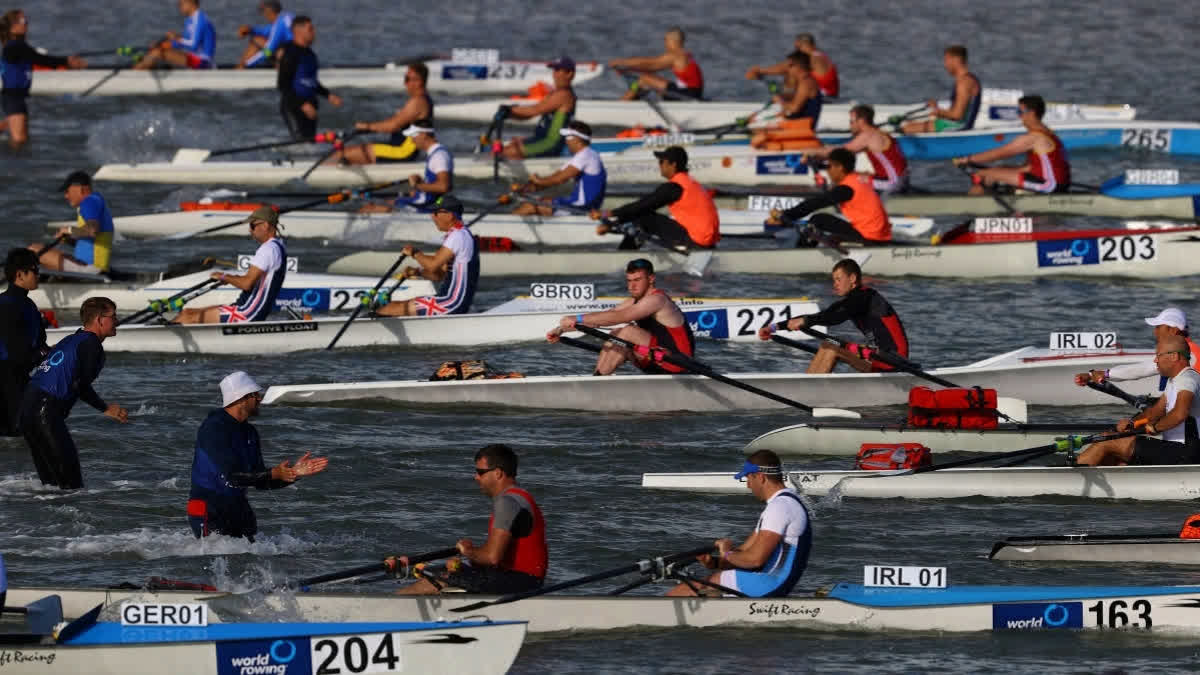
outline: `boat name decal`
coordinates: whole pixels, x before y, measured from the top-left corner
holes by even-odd
[[[594,284],[588,283],[557,283],[535,282],[530,284],[529,296],[533,298],[552,300],[579,301],[590,301],[596,299]]]
[[[257,323],[250,323],[222,326],[222,335],[242,335],[319,331],[319,324],[311,321],[300,321],[298,322],[277,322],[261,324]]]
[[[19,663],[40,663],[44,665],[49,666],[53,664],[57,654],[53,652],[25,652],[21,650],[0,650],[0,668],[10,664]]]
[[[908,259],[912,259],[925,257],[940,258],[942,254],[942,249],[933,247],[899,247],[891,249],[891,255],[892,259],[897,259],[901,258]]]
[[[218,675],[311,675],[314,671],[312,667],[313,660],[309,637],[296,637],[296,638],[248,640],[218,642],[216,646],[217,670]]]
[[[792,616],[811,618],[817,618],[821,611],[821,607],[817,605],[800,604],[789,602],[751,602],[749,606],[748,615],[753,616],[764,615],[769,618]]]
[[[203,603],[152,603],[124,602],[120,608],[121,622],[122,626],[195,626],[200,627],[208,625],[207,605]]]
[[[784,210],[791,208],[803,202],[803,198],[799,197],[760,195],[752,195],[748,197],[746,210],[751,211],[770,211],[775,209]]]
[[[672,133],[668,134],[653,134],[645,137],[643,141],[642,147],[650,148],[655,147],[665,147],[675,145],[691,145],[696,142],[696,138],[694,134],[690,133]]]
[[[1084,616],[1082,602],[1063,602],[1059,603],[1005,603],[992,605],[993,629],[1008,630],[1031,630],[1057,628],[1082,628]]]

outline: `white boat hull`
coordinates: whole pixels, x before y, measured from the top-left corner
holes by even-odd
[[[376,399],[407,404],[475,404],[543,409],[562,409],[619,412],[660,412],[675,411],[716,412],[787,407],[766,398],[699,375],[617,375],[605,377],[581,376],[538,376],[508,380],[432,382],[411,380],[271,386],[265,394],[264,404],[312,404]],[[988,387],[1035,405],[1081,405],[1112,404],[1113,398],[1073,384],[1073,374],[1086,370],[1142,361],[1151,357],[1149,352],[1114,354],[1050,355],[1044,350],[1027,347],[966,366],[934,369],[930,373],[964,385]],[[926,382],[905,373],[860,373],[817,375],[797,373],[723,373],[729,377],[814,407],[855,407],[899,404],[906,400],[910,388]],[[1156,384],[1151,377],[1127,388],[1132,394],[1150,393]]]
[[[126,69],[106,80],[112,69],[38,71],[31,92],[35,95],[54,95],[77,94],[90,90],[90,95],[153,95],[192,91],[239,91],[276,89],[277,70],[270,68],[238,70],[228,69],[202,70],[174,69],[139,71]],[[488,65],[457,63],[446,61],[427,61],[430,74],[426,88],[435,93],[458,95],[478,95],[523,93],[538,82],[552,83],[552,74],[545,62],[502,61]],[[320,77],[323,84],[333,90],[352,88],[388,91],[404,91],[404,77],[408,66],[403,63],[388,63],[381,67],[361,68],[321,68]],[[592,62],[577,63],[575,84],[596,78],[604,72],[604,65]],[[100,87],[91,88],[104,79]]]
[[[1090,236],[1046,242],[1029,241],[931,246],[901,245],[855,249],[851,251],[867,274],[878,276],[910,276],[970,278],[1072,276],[1103,278],[1119,277],[1153,279],[1200,274],[1200,241],[1195,230],[1182,230]],[[629,251],[576,252],[548,251],[481,254],[481,274],[487,276],[580,276],[615,274],[629,261]],[[734,250],[717,249],[704,269],[704,274],[828,274],[834,263],[846,256],[825,247],[801,249]],[[383,274],[399,253],[374,251],[354,254],[336,260],[327,268],[330,273],[353,274]],[[696,258],[648,246],[638,254],[652,261],[658,273],[695,273]],[[1073,255],[1081,249],[1086,255]]]
[[[892,475],[878,471],[786,471],[786,482],[804,495],[823,496],[835,491],[839,496],[869,498],[946,499],[980,497],[1004,499],[1055,496],[1097,499],[1117,499],[1158,501],[1193,500],[1200,496],[1200,465],[1175,465],[1169,466],[960,468],[905,475]],[[642,487],[721,494],[750,494],[743,480],[734,479],[732,471],[715,473],[647,473],[642,476]]]
[[[1108,628],[1112,627],[1200,630],[1195,604],[1200,597],[1199,587],[1042,587],[968,586],[945,589],[864,589],[854,584],[837,584],[826,597],[797,596],[778,598],[670,598],[655,596],[541,596],[466,613],[491,619],[528,621],[528,631],[533,634],[654,628],[698,628],[746,625],[787,627],[813,630],[932,631],[956,632],[1048,628]],[[344,594],[300,593],[294,596],[295,605],[307,620],[371,620],[384,617],[392,621],[425,621],[458,616],[450,609],[493,597],[451,594],[425,597]],[[61,594],[66,615],[89,609],[103,597],[115,602],[134,593],[164,601],[206,598],[216,611],[268,610],[274,599],[254,595],[252,602],[219,594],[56,589],[11,589],[8,596],[22,602],[25,597],[50,590]],[[1050,623],[1043,621],[1049,611]]]
[[[991,430],[973,430],[917,428],[894,424],[875,424],[863,422],[816,422],[792,425],[770,431],[751,440],[742,450],[748,454],[761,449],[770,449],[782,456],[856,456],[863,443],[920,443],[935,452],[992,452],[1014,450],[1048,444],[1056,438],[1073,433],[1101,432],[1100,425],[1054,425],[1061,428],[1031,430],[1007,424]]]
[[[1048,537],[1012,537],[994,544],[989,559],[1003,561],[1143,564],[1200,565],[1200,539],[1183,539],[1175,535],[1130,535],[1112,536],[1079,534]]]

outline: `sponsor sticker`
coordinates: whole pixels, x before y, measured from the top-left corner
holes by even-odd
[[[755,169],[756,175],[804,175],[810,172],[809,165],[804,161],[802,153],[773,155],[762,155],[755,158]]]
[[[1096,238],[1083,238],[1079,239],[1043,241],[1037,242],[1037,257],[1038,267],[1050,267],[1088,265],[1098,264],[1100,260],[1098,244]]]
[[[726,309],[711,309],[698,311],[684,311],[685,320],[690,324],[693,334],[698,337],[708,337],[714,339],[727,339],[729,335],[729,323]]]
[[[993,605],[993,629],[1014,630],[1032,630],[1056,628],[1083,628],[1083,608],[1081,602],[1064,602],[1062,603],[1009,603]]]
[[[1098,350],[1115,349],[1119,347],[1116,331],[1108,331],[1104,332],[1055,332],[1050,334],[1049,349],[1058,351],[1081,350]]]
[[[245,335],[319,331],[319,323],[312,321],[293,322],[247,323],[222,326],[222,335]]]
[[[941,567],[871,565],[865,565],[863,585],[869,587],[942,588],[947,586],[948,577],[947,568]]]
[[[779,601],[764,601],[760,602],[751,602],[748,607],[748,615],[752,616],[772,618],[786,618],[790,617],[799,618],[817,618],[821,612],[821,606],[801,602]]]
[[[331,289],[291,289],[285,288],[280,290],[276,298],[275,311],[284,311],[289,308],[301,311],[320,312],[329,311],[331,302]]]
[[[202,627],[208,625],[207,605],[200,603],[147,603],[125,602],[120,607],[121,621],[122,626],[191,626]]]
[[[488,78],[488,66],[484,64],[476,65],[467,65],[457,64],[455,65],[443,65],[442,70],[442,79],[447,80],[483,80]]]
[[[309,675],[313,673],[310,642],[308,637],[271,640],[252,640],[221,642],[216,644],[217,666],[217,675]]]

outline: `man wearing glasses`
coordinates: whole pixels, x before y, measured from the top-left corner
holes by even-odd
[[[1155,359],[1159,374],[1168,380],[1163,394],[1144,414],[1146,421],[1144,432],[1151,435],[1161,434],[1161,439],[1144,436],[1135,436],[1101,441],[1090,446],[1081,453],[1077,460],[1077,465],[1160,465],[1200,463],[1200,398],[1196,395],[1200,387],[1200,374],[1189,365],[1190,353],[1187,341],[1181,334],[1163,336],[1158,340]],[[1131,420],[1121,420],[1117,426],[1118,432],[1131,428]]]
[[[287,252],[284,242],[279,236],[278,212],[271,206],[262,206],[253,211],[247,220],[252,237],[259,245],[246,273],[242,275],[233,275],[222,272],[213,272],[210,277],[233,286],[243,291],[233,305],[211,306],[200,308],[184,308],[174,320],[180,324],[213,323],[238,323],[264,321],[273,310],[276,299],[285,280]]]
[[[222,408],[211,411],[198,430],[191,475],[191,486],[187,508],[189,524],[197,538],[218,534],[234,537],[244,537],[252,542],[258,530],[256,518],[247,498],[247,492],[250,487],[269,490],[287,487],[300,478],[322,472],[327,468],[328,458],[314,457],[308,451],[292,465],[287,459],[267,470],[262,454],[259,434],[248,419],[258,415],[263,390],[245,371],[235,371],[221,380]]]
[[[427,90],[428,67],[423,63],[409,64],[404,80],[405,88],[410,98],[389,118],[372,122],[355,122],[355,130],[361,132],[391,134],[387,143],[368,143],[346,147],[339,153],[334,155],[334,160],[353,165],[406,161],[411,161],[418,148],[413,138],[404,132],[411,125],[421,126],[417,121],[428,120],[426,126],[432,128],[434,121],[434,104]]]
[[[707,579],[709,583],[752,597],[780,597],[788,595],[805,571],[812,543],[809,513],[798,495],[792,488],[785,487],[780,459],[774,451],[763,449],[755,452],[748,458],[735,478],[744,480],[751,493],[766,505],[752,534],[744,543],[735,547],[730,539],[719,539],[715,543],[719,556],[702,556],[697,560],[707,567],[718,570]],[[667,592],[669,596],[721,595],[721,589],[686,581]]]
[[[419,277],[439,282],[438,295],[420,297],[409,300],[390,302],[375,311],[378,316],[433,316],[468,313],[480,276],[480,263],[475,238],[462,222],[463,204],[452,195],[446,194],[434,201],[431,217],[438,230],[444,233],[443,242],[434,255],[417,251],[413,245],[404,246],[403,253],[419,264],[415,267],[405,267],[404,278]]]
[[[8,286],[0,296],[0,436],[19,436],[18,420],[22,396],[29,379],[29,371],[36,366],[48,351],[42,316],[33,301],[28,298],[28,293],[39,286],[39,266],[36,254],[27,249],[15,248],[10,250],[5,262],[4,273]]]
[[[86,299],[80,309],[82,328],[58,342],[43,361],[32,371],[30,381],[25,390],[20,416],[21,431],[31,450],[41,483],[67,489],[77,489],[83,486],[78,451],[65,423],[76,400],[82,400],[107,416],[122,423],[128,423],[128,413],[122,406],[105,402],[93,389],[92,384],[105,365],[105,353],[101,342],[117,333],[116,306],[109,298],[97,296]]]
[[[492,444],[482,448],[475,454],[475,479],[484,495],[492,499],[493,508],[489,523],[487,538],[483,545],[477,546],[468,538],[460,539],[456,545],[461,557],[449,562],[446,573],[428,573],[413,584],[400,590],[398,594],[426,595],[439,593],[448,586],[472,593],[505,594],[532,590],[542,587],[548,567],[548,552],[545,536],[545,522],[541,511],[531,494],[517,485],[518,455],[506,445]],[[405,570],[410,566],[407,556],[386,558],[385,565],[393,571]]]
[[[1004,167],[982,168],[972,175],[972,186],[968,194],[984,194],[987,188],[1000,184],[1039,193],[1056,193],[1067,192],[1071,183],[1071,169],[1066,149],[1061,140],[1041,121],[1047,108],[1042,96],[1028,95],[1019,99],[1018,104],[1020,119],[1027,132],[998,148],[953,159],[956,165],[962,167],[975,166],[1026,153],[1026,163],[1017,167]]]

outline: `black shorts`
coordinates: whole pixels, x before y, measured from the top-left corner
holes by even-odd
[[[680,88],[674,82],[669,82],[663,96],[664,100],[702,100],[703,88]]]
[[[290,133],[293,138],[312,141],[317,131],[317,120],[308,118],[299,107],[290,107],[286,101],[281,101],[280,112]]]
[[[1158,438],[1143,436],[1135,437],[1134,449],[1129,465],[1167,465],[1190,464],[1197,462],[1196,449],[1193,445],[1185,443],[1166,441]]]
[[[28,114],[26,99],[28,95],[27,90],[7,91],[0,92],[0,107],[3,111],[5,117],[18,114]]]
[[[489,567],[469,565],[464,564],[459,570],[446,576],[445,581],[449,585],[460,588],[469,593],[484,594],[505,594],[522,592],[541,588],[544,580],[521,572]]]

